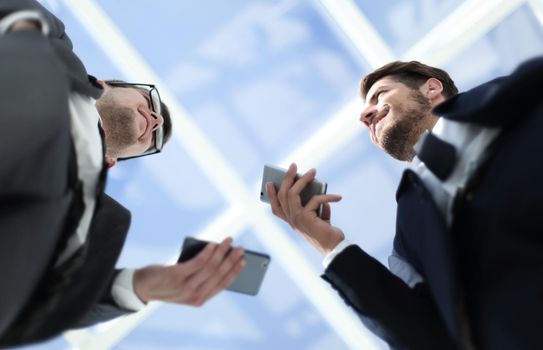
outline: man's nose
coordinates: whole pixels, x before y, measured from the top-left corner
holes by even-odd
[[[367,127],[369,127],[373,118],[374,118],[377,113],[377,107],[372,105],[370,105],[365,108],[361,113],[360,117],[360,121],[364,123]]]
[[[161,115],[154,112],[152,112],[151,115],[153,117],[152,122],[153,123],[152,127],[152,131],[156,130],[158,128],[163,125],[164,121],[164,119]]]

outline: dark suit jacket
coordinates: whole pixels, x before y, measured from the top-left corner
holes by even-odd
[[[53,269],[54,262],[69,236],[74,233],[83,209],[81,186],[77,176],[76,158],[71,140],[68,104],[69,92],[75,92],[98,99],[102,89],[90,80],[82,63],[72,51],[72,46],[62,23],[34,0],[1,0],[0,5],[0,16],[22,9],[37,9],[45,15],[51,27],[51,32],[47,38],[35,31],[19,31],[0,36],[0,104],[2,108],[0,123],[0,223],[0,276],[2,283],[0,290],[0,345],[12,345],[45,339],[70,328],[92,324],[128,312],[115,305],[110,295],[111,283],[115,273],[114,267],[128,230],[131,213],[103,193],[106,171],[104,166],[97,194],[97,204],[91,224],[87,243],[65,269]]]
[[[436,108],[435,113],[453,120],[502,127],[502,132],[486,152],[484,161],[455,200],[453,224],[449,229],[421,179],[413,171],[405,170],[397,192],[397,228],[394,244],[395,251],[423,277],[424,281],[411,288],[356,246],[351,246],[337,256],[325,272],[325,277],[354,309],[364,322],[395,349],[467,349],[465,338],[470,338],[477,349],[541,349],[540,331],[543,324],[543,187],[540,180],[543,173],[543,101],[540,87],[543,80],[543,58],[537,58],[522,65],[510,76],[497,79],[454,97]]]

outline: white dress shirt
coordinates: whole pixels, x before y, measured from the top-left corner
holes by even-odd
[[[83,198],[85,205],[85,210],[74,235],[69,239],[67,248],[62,253],[57,263],[62,262],[74,253],[86,241],[96,202],[96,189],[103,164],[103,154],[101,137],[98,130],[98,125],[100,118],[95,106],[96,100],[73,92],[70,97],[69,103],[71,118],[71,131],[76,151],[79,177],[83,184]],[[112,296],[119,306],[129,310],[138,311],[146,305],[136,296],[133,287],[133,281],[134,269],[123,269],[117,276],[112,286]]]
[[[96,189],[103,164],[103,154],[101,137],[98,130],[98,125],[100,118],[95,106],[96,101],[89,97],[74,93],[70,97],[69,103],[71,118],[71,132],[76,151],[79,177],[83,184],[83,198],[85,205],[85,210],[74,235],[69,239],[67,247],[61,254],[57,263],[62,262],[74,253],[86,240],[96,204]],[[133,288],[133,281],[134,269],[123,269],[117,276],[112,286],[112,296],[119,306],[134,311],[141,310],[145,305],[136,295]]]

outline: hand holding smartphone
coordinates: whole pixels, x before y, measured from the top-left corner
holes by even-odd
[[[269,255],[248,250],[245,250],[243,256],[246,264],[244,268],[238,276],[226,289],[228,290],[255,296],[258,292],[263,281],[268,266],[271,259]],[[191,259],[197,255],[209,242],[190,237],[186,237],[184,241],[181,254],[177,262],[181,263]]]
[[[266,188],[266,183],[272,182],[277,192],[278,191],[286,175],[287,170],[273,165],[265,165],[263,171],[263,176],[260,196],[260,200],[267,203],[270,203]],[[314,195],[326,194],[327,187],[327,183],[315,179],[301,191],[300,196],[302,205],[305,206]],[[317,212],[317,215],[322,218],[323,205],[321,204]],[[299,179],[301,175],[297,173],[295,180]]]

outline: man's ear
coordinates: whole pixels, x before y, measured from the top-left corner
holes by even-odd
[[[432,104],[436,104],[437,102],[441,102],[444,98],[442,94],[443,90],[443,86],[440,80],[435,78],[429,78],[422,87],[422,92],[428,99]]]
[[[425,85],[426,95],[431,99],[440,94],[443,90],[443,86],[440,80],[435,78],[430,78],[426,81]]]
[[[106,165],[108,168],[112,168],[116,164],[117,160],[114,158],[110,157],[106,155],[104,158],[106,163]]]

